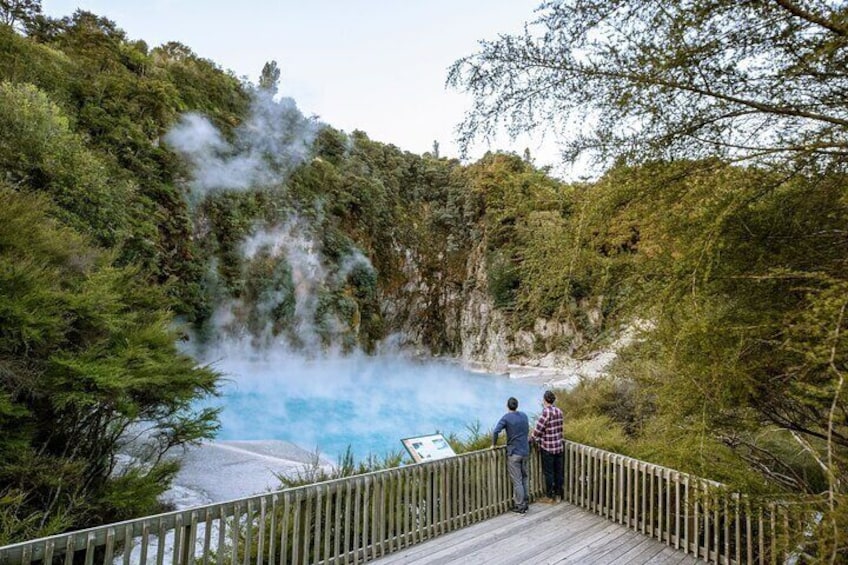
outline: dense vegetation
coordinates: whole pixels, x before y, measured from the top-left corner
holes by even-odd
[[[594,151],[604,171],[596,181],[564,184],[517,155],[490,154],[470,166],[434,153],[417,156],[371,139],[363,132],[344,133],[300,114],[292,100],[273,98],[280,74],[274,62],[265,66],[259,85],[245,84],[177,42],[153,48],[128,38],[113,22],[83,11],[58,21],[40,15],[38,1],[0,2],[0,349],[0,543],[148,512],[175,469],[165,452],[214,433],[214,413],[192,411],[196,400],[215,391],[216,375],[176,348],[188,332],[194,346],[228,331],[257,345],[283,342],[287,347],[377,350],[396,331],[434,354],[457,354],[462,346],[459,325],[463,294],[480,285],[474,263],[482,260],[489,297],[513,331],[531,328],[541,318],[576,329],[543,345],[566,352],[602,342],[627,325],[641,329],[609,377],[583,383],[564,397],[568,436],[759,492],[808,495],[826,501],[821,535],[833,556],[845,556],[848,397],[845,391],[848,203],[845,164],[845,11],[807,3],[691,2],[673,6],[599,1],[550,2],[539,12],[541,33],[483,43],[481,52],[457,63],[451,79],[478,97],[465,127],[467,139],[507,125],[518,131],[542,122],[559,126],[572,152]],[[208,144],[194,148],[177,141],[185,127],[206,131]],[[232,163],[251,165],[249,176],[230,177]],[[594,116],[582,131],[573,127],[580,115]],[[139,459],[122,459],[133,447]]]
[[[590,443],[603,443],[675,467],[754,488],[802,494],[821,500],[825,509],[817,532],[821,560],[831,562],[848,560],[848,454],[847,327],[848,125],[845,64],[848,53],[848,9],[844,2],[793,1],[743,2],[716,0],[677,2],[593,0],[546,2],[523,34],[484,42],[479,52],[456,62],[449,80],[473,94],[476,103],[462,127],[466,142],[504,127],[516,133],[547,125],[559,136],[568,155],[590,157],[607,170],[599,181],[579,189],[577,213],[569,223],[579,255],[564,252],[555,268],[588,275],[590,293],[616,296],[608,311],[622,322],[642,321],[642,338],[624,353],[612,377],[580,386],[566,401],[573,436]]]
[[[5,21],[18,27],[26,24],[31,35],[25,38],[9,25],[0,25],[0,250],[0,430],[0,543],[157,510],[157,498],[177,467],[163,456],[170,448],[213,435],[217,426],[214,411],[195,409],[196,399],[215,393],[217,375],[178,350],[173,311],[193,308],[197,266],[188,247],[192,230],[182,197],[171,180],[181,168],[173,154],[154,143],[184,107],[199,107],[222,121],[232,120],[247,102],[239,83],[208,62],[168,45],[150,54],[143,42],[130,42],[112,23],[82,11],[62,21],[48,21],[37,14],[38,3],[3,3]],[[117,454],[134,450],[138,460],[128,465]]]
[[[196,410],[197,401],[215,392],[217,375],[176,346],[190,333],[193,347],[229,331],[260,346],[280,340],[291,348],[373,348],[398,330],[437,354],[458,351],[457,295],[464,288],[468,254],[489,229],[504,242],[514,200],[496,179],[548,196],[564,189],[518,157],[493,154],[471,168],[433,154],[414,155],[369,139],[364,132],[343,133],[300,114],[290,99],[273,100],[280,71],[270,62],[258,86],[243,83],[177,42],[153,48],[127,37],[115,23],[82,10],[58,21],[41,15],[39,2],[0,3],[0,246],[0,543],[152,512],[177,467],[167,452],[215,434],[215,412]],[[178,141],[180,130],[201,127],[215,149],[205,153]],[[219,175],[202,179],[198,159],[211,159]],[[231,164],[250,164],[249,175],[237,179],[227,175]],[[483,221],[488,205],[499,210],[494,223]],[[501,253],[493,243],[487,253]]]

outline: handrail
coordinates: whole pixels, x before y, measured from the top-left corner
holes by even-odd
[[[451,458],[394,468],[131,520],[0,547],[0,565],[62,562],[68,565],[76,562],[113,564],[133,562],[182,565],[192,563],[358,563],[508,511],[513,491],[506,475],[505,447],[461,454]],[[538,454],[530,460],[531,497],[539,496],[543,489]]]
[[[0,547],[0,565],[24,563],[147,563],[185,565],[192,563],[294,563],[361,563],[505,512],[510,508],[512,488],[506,473],[506,451],[503,446],[431,462],[420,463],[117,523]],[[805,543],[804,534],[815,520],[813,505],[778,501],[757,501],[726,489],[723,485],[661,466],[565,440],[565,500],[711,563],[780,563]],[[544,492],[538,449],[530,458],[530,497],[535,498]]]
[[[783,563],[793,554],[799,554],[807,542],[806,535],[816,520],[816,503],[810,500],[801,501],[758,499],[731,491],[722,484],[664,467],[566,440],[565,483],[565,497],[567,501],[667,544],[688,554],[712,563],[754,564]]]

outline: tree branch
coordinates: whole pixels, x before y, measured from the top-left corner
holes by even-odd
[[[805,118],[848,128],[848,119],[840,118],[789,106],[776,106],[719,92],[707,88],[680,82],[649,74],[640,74],[629,70],[620,72],[596,68],[590,68],[582,65],[566,66],[559,64],[550,64],[546,62],[539,65],[549,70],[557,70],[581,76],[593,76],[606,79],[625,80],[637,85],[658,86],[689,92],[755,109],[768,114]]]
[[[838,25],[818,15],[805,10],[801,7],[788,0],[774,0],[777,4],[795,16],[809,22],[820,26],[842,37],[848,37],[848,29]]]

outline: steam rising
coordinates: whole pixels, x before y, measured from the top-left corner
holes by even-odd
[[[251,260],[260,250],[273,259],[286,261],[291,269],[291,275],[294,286],[295,310],[295,331],[301,342],[301,347],[313,353],[320,345],[320,340],[315,325],[318,303],[319,290],[325,286],[327,275],[309,225],[299,218],[295,217],[282,226],[271,230],[262,230],[244,242],[242,249],[245,257]],[[271,296],[269,303],[259,305],[262,309],[270,311],[280,302],[280,297]],[[266,333],[270,332],[270,318]]]
[[[345,257],[340,265],[335,277],[335,282],[342,282],[356,269],[362,267],[369,271],[374,271],[373,267],[370,261],[357,249]]]
[[[269,92],[259,90],[255,92],[248,119],[235,129],[233,143],[228,142],[220,131],[204,116],[194,113],[186,114],[165,137],[166,142],[187,158],[193,167],[192,189],[201,194],[217,190],[241,190],[274,184],[282,180],[309,157],[312,145],[321,125],[315,118],[305,118],[291,98],[273,99]]]
[[[192,164],[192,180],[193,200],[197,201],[211,193],[223,190],[254,190],[272,186],[280,187],[296,167],[304,163],[310,156],[315,137],[322,126],[316,119],[303,116],[291,98],[274,99],[271,91],[259,89],[252,92],[253,98],[248,118],[234,130],[232,143],[205,117],[198,114],[187,114],[165,137],[166,141]],[[254,234],[241,244],[246,265],[260,254],[262,259],[289,266],[294,290],[294,333],[297,348],[313,354],[322,346],[315,324],[319,301],[319,292],[330,284],[341,284],[346,275],[338,272],[330,278],[312,228],[302,217],[294,216],[278,226],[256,225]],[[217,305],[213,320],[216,334],[212,341],[231,339],[241,340],[251,333],[253,346],[259,348],[293,346],[277,336],[272,319],[274,310],[281,307],[289,297],[282,288],[261,293],[255,305],[236,298]],[[344,263],[342,270],[352,268],[344,265],[365,265],[372,270],[369,260],[357,251],[353,259]],[[323,322],[341,333],[344,324],[329,318]],[[248,317],[251,327],[244,326]]]
[[[321,256],[315,229],[302,216],[295,215],[275,226],[255,225],[254,234],[241,243],[244,267],[261,266],[265,284],[254,286],[251,297],[221,301],[213,317],[216,335],[200,349],[198,342],[190,344],[199,360],[210,364],[226,376],[220,439],[281,439],[337,457],[350,444],[359,458],[371,452],[377,456],[400,449],[400,438],[436,432],[461,433],[478,418],[484,430],[491,428],[503,412],[506,399],[514,395],[529,407],[536,388],[506,379],[471,374],[454,365],[417,363],[400,358],[389,340],[378,349],[395,351],[373,358],[356,351],[345,355],[323,345],[316,324],[322,291],[343,289],[349,277],[363,270],[373,275],[373,266],[363,253],[356,249],[333,266]],[[274,101],[269,92],[257,90],[249,118],[236,129],[231,142],[203,115],[187,114],[165,138],[168,143],[186,157],[192,166],[191,186],[196,200],[217,190],[244,190],[283,185],[294,168],[306,161],[320,125],[315,119],[303,117],[290,98]],[[352,330],[323,312],[322,332],[339,335]],[[290,331],[274,327],[274,315],[285,308]]]

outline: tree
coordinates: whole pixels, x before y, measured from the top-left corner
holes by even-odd
[[[627,352],[626,361],[616,372],[656,407],[656,417],[646,425],[645,436],[668,440],[676,436],[691,444],[693,438],[703,438],[701,445],[722,445],[733,450],[737,461],[722,461],[714,456],[716,448],[693,450],[689,463],[698,474],[729,478],[741,468],[740,461],[766,479],[771,488],[826,499],[829,503],[817,534],[822,556],[845,555],[845,524],[848,519],[846,484],[848,473],[848,396],[846,389],[848,281],[844,227],[848,219],[845,191],[848,181],[844,174],[793,175],[757,168],[679,161],[612,170],[596,187],[595,199],[610,199],[606,221],[611,226],[633,225],[639,235],[631,280],[626,282],[633,312],[654,322],[647,339]]]
[[[232,73],[224,72],[213,61],[199,57],[189,47],[177,42],[169,42],[152,50],[151,55],[156,66],[167,74],[169,80],[178,90],[182,109],[201,112],[209,117],[216,126],[227,131],[240,122],[247,113],[250,98],[247,91]]]
[[[281,73],[276,62],[272,60],[264,64],[259,81],[259,88],[268,92],[269,92],[272,97],[277,95]]]
[[[572,235],[568,221],[571,191],[516,155],[499,153],[487,155],[467,169],[468,188],[483,212],[479,228],[487,247],[487,275],[489,287],[496,306],[503,308],[515,327],[530,327],[537,318],[567,320],[569,302],[581,296],[574,296],[579,269],[573,268],[579,251],[578,246],[570,242]]]
[[[587,152],[604,161],[620,156],[638,160],[715,155],[769,161],[783,157],[829,165],[845,165],[848,151],[848,5],[820,0],[778,0],[771,2],[739,2],[731,0],[691,0],[680,2],[601,0],[546,1],[538,10],[538,18],[522,33],[482,42],[480,52],[454,62],[447,82],[472,94],[475,104],[459,129],[465,147],[478,136],[491,137],[504,125],[512,135],[537,128],[553,128],[559,135],[568,159]]]
[[[127,210],[133,196],[132,190],[125,183],[108,177],[108,168],[97,155],[86,147],[83,139],[71,131],[68,117],[44,92],[30,85],[0,82],[0,166],[6,179],[22,189],[48,193],[61,211],[62,220],[106,245],[114,245],[124,238],[127,225]]]
[[[821,557],[844,560],[848,472],[848,311],[845,231],[848,142],[848,3],[817,0],[731,1],[565,0],[545,2],[522,34],[483,42],[480,51],[453,64],[448,82],[473,94],[475,104],[460,128],[466,146],[478,136],[492,136],[504,127],[513,134],[549,127],[559,133],[567,158],[590,154],[603,164],[617,163],[581,196],[606,213],[588,215],[587,244],[603,255],[621,253],[627,277],[616,282],[619,296],[630,304],[626,315],[652,320],[646,339],[626,353],[629,361],[617,373],[652,403],[646,436],[704,438],[703,445],[723,444],[770,482],[788,491],[822,495],[828,504],[816,533]],[[540,216],[533,233],[558,233],[568,224]],[[525,249],[525,265],[547,265],[552,256]],[[700,453],[700,470],[715,470],[712,453]],[[575,282],[570,272],[559,287]]]
[[[0,23],[8,25],[20,31],[27,28],[42,13],[41,0],[0,0]]]
[[[91,245],[85,237],[51,219],[54,206],[43,196],[17,192],[0,182],[0,384],[0,513],[5,514],[0,527],[0,543],[54,533],[70,527],[118,520],[157,510],[156,496],[162,492],[175,471],[175,464],[162,458],[170,449],[212,436],[217,426],[215,410],[196,407],[196,402],[215,392],[217,374],[177,350],[173,321],[164,289],[147,284],[135,268],[115,268],[113,255]],[[147,438],[137,444],[139,459],[119,467],[118,453],[134,438]],[[6,508],[7,493],[16,504]]]

